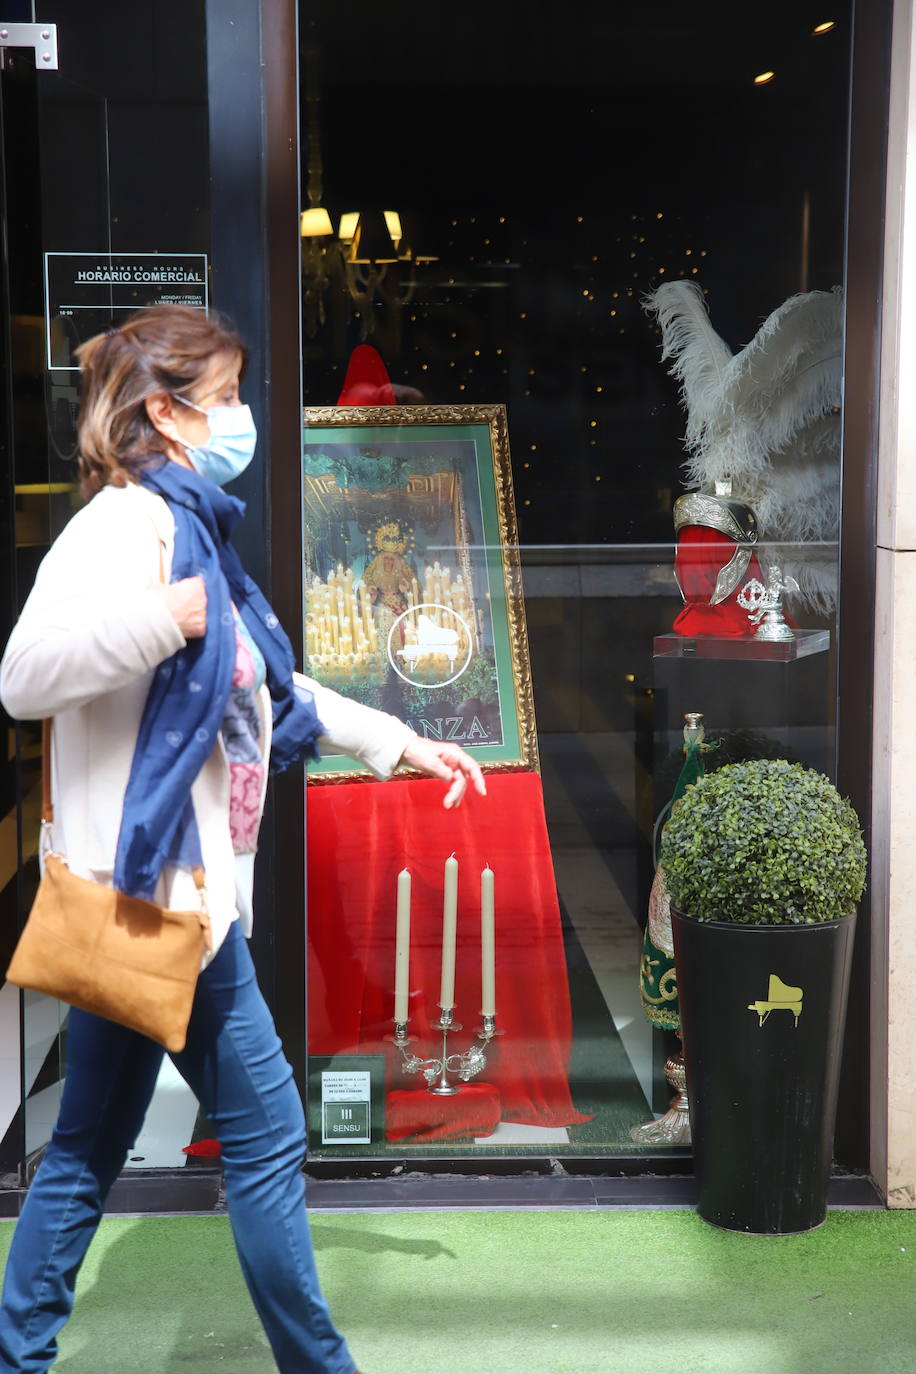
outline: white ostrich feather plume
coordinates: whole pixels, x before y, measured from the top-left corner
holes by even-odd
[[[842,352],[843,302],[841,290],[808,292],[789,298],[765,320],[750,343],[735,355],[712,327],[702,289],[694,282],[668,282],[644,299],[645,309],[656,317],[662,332],[662,360],[671,362],[670,372],[680,383],[681,400],[687,414],[685,475],[687,488],[713,492],[716,480],[732,479],[734,499],[748,503],[757,513],[762,539],[768,543],[805,544],[807,548],[785,548],[783,566],[800,584],[799,597],[814,610],[828,612],[836,601],[836,550],[827,546],[838,538],[840,487],[840,408],[842,401]]]

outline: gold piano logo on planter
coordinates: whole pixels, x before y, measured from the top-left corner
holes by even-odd
[[[747,1009],[758,1013],[760,1028],[773,1010],[787,1010],[793,1013],[796,1027],[802,1011],[803,993],[802,988],[786,985],[776,974],[770,974],[767,999],[750,1003]]]

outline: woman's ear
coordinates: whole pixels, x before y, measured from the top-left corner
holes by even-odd
[[[155,429],[166,438],[174,442],[178,439],[178,434],[174,411],[174,404],[171,397],[165,392],[159,392],[146,397],[144,403],[149,420]]]

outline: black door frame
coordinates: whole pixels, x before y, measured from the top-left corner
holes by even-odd
[[[877,555],[877,491],[887,167],[893,23],[893,0],[856,0],[851,84],[846,252],[846,318],[838,673],[838,788],[851,800],[863,822],[868,852],[872,854],[872,801],[875,622]],[[867,1172],[870,1158],[870,1028],[872,917],[868,891],[860,907],[853,964],[834,1155],[844,1166]]]
[[[2,240],[0,246],[0,458],[3,464],[0,494],[0,537],[5,564],[0,630],[4,646],[20,611],[22,582],[32,570],[23,574],[16,536],[16,482],[34,480],[23,475],[25,464],[42,450],[44,435],[37,430],[41,421],[35,405],[14,405],[17,389],[28,388],[34,400],[42,381],[25,360],[15,323],[43,314],[42,264],[33,247],[41,241],[41,191],[38,162],[38,96],[34,49],[8,48],[0,51],[0,198],[3,202]],[[3,815],[9,815],[15,807],[17,871],[0,892],[0,980],[19,936],[20,914],[30,907],[36,885],[36,863],[23,863],[22,799],[25,789],[22,764],[21,731],[0,707],[0,721],[5,737],[3,765]],[[25,1040],[23,997],[19,996],[20,1107],[7,1128],[0,1132],[0,1175],[12,1175],[19,1167],[26,1150],[25,1090],[23,1059]],[[15,216],[7,215],[6,205],[15,204]]]
[[[212,295],[214,306],[230,316],[251,349],[243,391],[258,424],[260,459],[232,489],[247,502],[248,514],[235,540],[246,567],[266,591],[291,639],[298,662],[302,659],[302,581],[289,570],[301,565],[300,465],[302,388],[300,368],[298,22],[296,0],[206,0],[210,135]],[[252,947],[260,979],[301,1091],[305,1085],[305,799],[301,772],[273,777],[260,838],[255,893],[257,912]]]

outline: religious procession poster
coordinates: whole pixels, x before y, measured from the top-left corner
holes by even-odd
[[[485,769],[537,768],[536,738],[505,410],[504,406],[307,407],[303,428],[304,642],[308,676],[358,701],[405,719],[421,736],[460,743]],[[326,756],[309,768],[314,782],[338,780],[361,767],[343,756]]]

